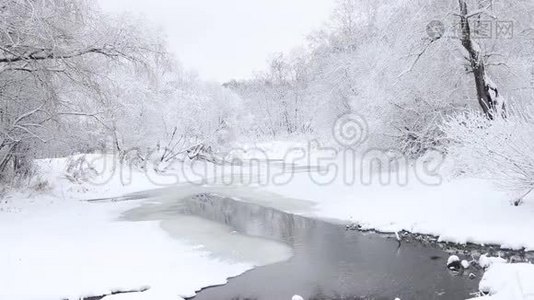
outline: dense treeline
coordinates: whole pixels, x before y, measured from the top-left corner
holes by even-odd
[[[117,17],[103,14],[90,0],[32,0],[28,1],[0,0],[0,178],[11,179],[16,174],[28,174],[33,158],[52,157],[102,150],[110,144],[119,152],[133,148],[146,149],[172,145],[177,150],[199,143],[214,133],[235,110],[228,104],[236,101],[235,97],[216,86],[200,82],[195,76],[183,70],[167,52],[164,41],[156,30],[130,16]]]
[[[452,157],[460,160],[457,165],[465,169],[490,171],[489,176],[496,177],[495,172],[508,173],[500,178],[515,178],[514,184],[522,189],[533,184],[532,160],[525,166],[530,147],[517,144],[518,153],[512,158],[506,158],[511,150],[502,148],[507,135],[516,135],[516,141],[533,139],[529,103],[533,95],[534,62],[533,33],[534,2],[521,0],[509,2],[488,0],[412,1],[339,0],[329,23],[321,30],[310,35],[306,46],[297,49],[289,55],[278,54],[271,60],[269,69],[250,80],[230,82],[226,84],[242,97],[244,102],[258,109],[254,112],[257,135],[309,134],[327,136],[336,117],[349,112],[361,114],[369,123],[370,137],[368,147],[391,148],[411,156],[418,156],[430,149],[437,149],[447,153],[456,153]],[[522,158],[521,176],[516,176],[518,170],[504,170],[503,165],[515,167]],[[492,165],[500,156],[504,160]],[[509,124],[520,124],[521,129]]]
[[[370,132],[367,147],[394,149],[414,158],[433,148],[452,154],[459,169],[498,178],[509,187],[523,191],[534,187],[534,161],[532,147],[525,142],[534,139],[531,101],[534,88],[534,33],[533,29],[534,3],[529,0],[500,1],[486,0],[399,0],[339,0],[329,23],[309,36],[307,44],[287,54],[274,54],[267,69],[248,80],[227,82],[223,87],[201,81],[181,67],[167,51],[164,39],[148,25],[130,16],[114,16],[103,14],[90,0],[0,0],[0,177],[7,179],[30,172],[32,159],[113,149],[119,153],[135,153],[141,160],[149,153],[159,153],[164,161],[197,145],[214,146],[229,139],[220,141],[219,132],[248,139],[273,139],[299,136],[319,138],[328,143],[334,121],[344,113],[357,113],[366,119]]]

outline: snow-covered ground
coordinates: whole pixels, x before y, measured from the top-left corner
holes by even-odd
[[[410,232],[438,236],[441,241],[452,242],[464,244],[468,242],[480,244],[491,244],[500,245],[504,248],[534,250],[534,201],[528,201],[518,208],[510,204],[510,195],[492,186],[490,182],[478,179],[464,179],[445,181],[437,186],[430,186],[413,179],[406,187],[394,183],[386,185],[377,184],[369,185],[358,184],[348,185],[338,180],[323,186],[318,184],[307,173],[296,173],[289,183],[281,185],[270,185],[261,189],[288,197],[316,202],[313,214],[319,217],[354,222],[366,229],[374,229],[384,232],[397,232],[405,230]]]
[[[518,207],[511,204],[518,196],[503,191],[487,180],[471,178],[461,178],[449,179],[436,174],[420,174],[421,170],[415,167],[402,168],[390,178],[387,173],[374,173],[366,178],[367,167],[356,160],[349,163],[356,172],[353,183],[347,184],[347,179],[342,175],[343,169],[347,167],[347,161],[330,160],[330,172],[313,174],[305,173],[297,173],[286,183],[280,185],[272,184],[260,188],[260,190],[278,194],[284,197],[305,200],[315,203],[311,216],[353,222],[365,229],[371,229],[391,233],[404,230],[414,233],[438,236],[440,241],[464,244],[469,243],[498,245],[507,249],[523,249],[534,252],[534,199],[530,198]],[[508,264],[499,259],[489,259],[480,263],[487,270],[480,284],[480,290],[489,294],[482,299],[534,299],[534,264]]]
[[[480,265],[486,268],[486,272],[480,283],[480,290],[488,294],[487,296],[476,298],[479,300],[529,300],[534,299],[534,265],[525,263],[509,264],[504,260],[499,258],[488,258],[481,256]]]
[[[52,299],[109,293],[115,289],[127,290],[151,287],[148,292],[108,297],[114,299],[135,299],[152,296],[157,300],[178,295],[189,296],[202,287],[225,282],[226,278],[239,274],[253,267],[253,262],[222,261],[211,256],[206,251],[187,242],[174,239],[160,229],[157,222],[128,222],[116,221],[121,212],[139,205],[135,202],[92,204],[76,200],[112,197],[181,182],[204,179],[203,186],[194,185],[192,191],[207,190],[235,195],[292,212],[316,217],[356,223],[366,228],[387,232],[407,231],[438,236],[440,240],[460,243],[497,244],[505,248],[534,250],[534,201],[527,201],[519,208],[509,204],[513,197],[484,180],[465,178],[433,182],[438,178],[422,178],[416,171],[408,170],[406,185],[395,182],[378,183],[377,173],[370,177],[376,179],[371,183],[358,177],[348,185],[344,176],[334,176],[315,170],[301,170],[289,176],[280,176],[280,165],[267,169],[262,165],[259,172],[271,171],[262,183],[247,184],[235,179],[225,182],[214,179],[237,171],[211,165],[197,166],[175,166],[174,172],[181,172],[180,177],[135,171],[125,186],[119,172],[97,176],[89,182],[73,183],[64,176],[67,159],[41,160],[41,174],[51,185],[50,189],[33,194],[9,194],[6,203],[0,206],[0,241],[3,253],[0,257],[0,298],[20,299],[27,298]],[[509,264],[495,263],[490,265],[481,283],[481,289],[492,293],[491,299],[531,299],[534,279],[534,266],[526,264]],[[281,154],[280,146],[272,146],[271,151]],[[291,205],[291,199],[310,205]],[[332,166],[344,167],[337,159]],[[245,174],[255,173],[246,169]]]
[[[21,212],[2,213],[0,220],[0,243],[2,248],[0,258],[0,299],[77,299],[81,296],[105,295],[113,291],[142,289],[150,286],[150,294],[167,295],[168,299],[177,299],[171,295],[191,296],[200,288],[210,285],[225,283],[228,277],[237,275],[253,267],[251,264],[222,261],[212,258],[198,247],[170,239],[164,231],[160,230],[158,222],[118,222],[114,220],[120,212],[132,207],[132,203],[116,203],[112,205],[98,205],[69,201],[63,201],[52,198],[35,199],[36,203],[16,203]],[[152,299],[164,299],[159,297]]]
[[[202,288],[226,283],[227,278],[236,276],[256,266],[289,258],[283,247],[275,245],[276,252],[267,262],[263,257],[257,260],[250,255],[242,259],[214,256],[209,245],[200,244],[189,235],[179,236],[170,234],[162,230],[158,221],[129,222],[119,219],[121,213],[139,206],[138,201],[89,203],[81,200],[112,197],[143,190],[156,188],[155,182],[161,183],[169,178],[150,179],[140,172],[133,172],[132,184],[122,185],[120,176],[111,176],[108,171],[92,178],[92,184],[86,182],[74,183],[65,176],[65,169],[71,159],[40,160],[40,181],[49,183],[38,191],[29,191],[9,194],[0,204],[0,299],[77,299],[84,296],[106,295],[116,291],[142,290],[148,288],[146,292],[109,296],[105,299],[178,299],[192,296]],[[224,228],[194,221],[198,235],[205,234],[204,230],[219,236],[228,235],[234,244],[251,243],[248,237],[235,235]],[[255,251],[273,249],[272,241],[254,241]]]

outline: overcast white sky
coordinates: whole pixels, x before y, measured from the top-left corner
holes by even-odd
[[[139,13],[159,25],[166,31],[170,48],[186,67],[198,71],[201,78],[223,82],[233,78],[249,78],[254,71],[264,69],[268,57],[273,53],[281,51],[285,52],[305,42],[305,36],[313,30],[319,28],[330,16],[334,0],[100,0],[101,7],[107,11],[118,12],[125,11]]]

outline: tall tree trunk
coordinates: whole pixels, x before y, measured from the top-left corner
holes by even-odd
[[[497,88],[487,75],[485,66],[479,47],[472,39],[472,35],[468,15],[468,10],[466,0],[459,0],[461,35],[460,37],[462,45],[467,51],[469,55],[468,59],[469,59],[475,82],[478,101],[484,113],[489,119],[493,119],[500,114],[501,116],[505,117],[505,104],[502,99]]]

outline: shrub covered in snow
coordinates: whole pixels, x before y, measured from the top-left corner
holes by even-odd
[[[530,106],[520,110],[516,108],[505,118],[499,117],[494,120],[490,120],[478,112],[465,112],[450,118],[444,124],[443,129],[450,143],[448,149],[449,156],[455,161],[462,172],[466,172],[492,179],[504,188],[524,194],[534,189],[534,146],[532,142],[534,138],[534,107]]]
[[[427,101],[421,98],[417,98],[413,103],[408,103],[403,107],[392,110],[392,115],[390,119],[395,119],[394,125],[398,130],[397,145],[401,152],[411,157],[419,157],[431,150],[442,150],[445,146],[447,140],[441,126],[444,119],[448,116],[457,113],[460,108],[454,105],[437,101]]]

